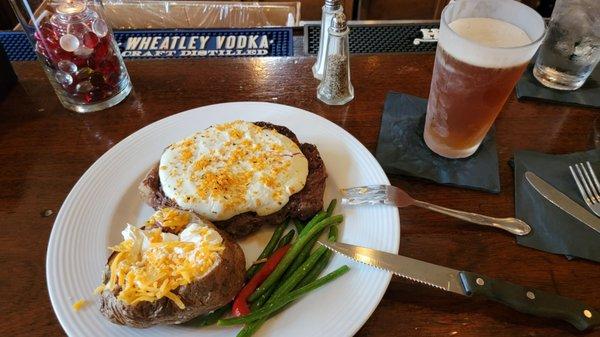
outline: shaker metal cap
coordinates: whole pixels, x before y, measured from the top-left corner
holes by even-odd
[[[341,32],[345,30],[346,30],[347,26],[346,18],[344,14],[345,13],[335,13],[333,17],[331,23],[331,29],[336,32]]]
[[[330,9],[339,9],[341,5],[341,0],[325,0],[325,6],[329,8]]]

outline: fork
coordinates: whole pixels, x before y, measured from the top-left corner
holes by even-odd
[[[592,211],[598,216],[600,216],[600,184],[592,167],[589,161],[587,161],[585,166],[582,162],[568,167],[585,202]]]
[[[452,209],[417,200],[409,196],[406,192],[399,188],[388,185],[371,185],[367,186],[354,187],[341,190],[342,196],[342,204],[351,205],[356,205],[367,204],[371,205],[378,204],[392,205],[401,208],[412,205],[430,210],[480,225],[489,226],[505,230],[513,234],[520,235],[526,235],[531,232],[531,227],[523,221],[515,218],[496,218],[474,213],[466,212]]]

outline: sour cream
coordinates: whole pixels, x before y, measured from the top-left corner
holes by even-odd
[[[238,214],[249,212],[254,212],[261,216],[274,213],[287,204],[291,195],[300,191],[304,187],[308,173],[308,162],[296,143],[287,137],[273,130],[262,128],[252,123],[243,121],[235,121],[208,128],[169,146],[160,158],[159,177],[165,195],[174,200],[183,209],[191,210],[212,221],[226,220]]]

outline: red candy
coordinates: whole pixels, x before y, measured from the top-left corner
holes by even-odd
[[[95,62],[99,64],[100,62],[104,60],[109,53],[109,43],[108,39],[104,38],[99,41],[99,42],[96,46],[93,55]]]
[[[78,35],[83,43],[81,48],[85,47],[85,54],[79,50],[75,52],[67,52],[60,47],[59,39],[64,32],[46,21],[34,35],[36,42],[36,50],[51,68],[58,69],[58,62],[65,60],[73,62],[77,67],[77,75],[73,76],[75,80],[71,84],[64,86],[65,91],[75,99],[87,104],[99,102],[113,95],[122,78],[120,63],[115,50],[113,49],[110,35],[100,38],[84,24],[74,27],[70,33]],[[85,89],[84,81],[89,81],[93,90]]]
[[[64,51],[62,48],[50,48],[49,51],[47,50],[52,63],[55,65],[57,65],[59,61],[64,60],[74,61],[73,60],[74,56],[72,53]]]
[[[117,59],[113,57],[102,62],[99,66],[97,70],[101,72],[106,76],[107,76],[113,73],[118,73],[120,69],[119,70],[119,65]]]
[[[90,31],[87,31],[83,36],[83,43],[85,47],[93,49],[94,48],[95,48],[99,41],[99,39],[97,36],[97,35]]]
[[[116,86],[119,82],[121,78],[120,73],[116,72],[114,73],[109,74],[111,75],[105,76],[105,80],[108,85],[112,86]]]
[[[88,59],[84,58],[85,57],[77,56],[75,55],[72,60],[73,63],[79,68],[86,67],[87,65]]]
[[[51,24],[49,23],[45,23],[39,27],[41,29],[34,34],[34,38],[38,41],[42,42],[42,44],[49,44],[57,46],[59,45],[59,40]]]
[[[104,90],[94,90],[87,93],[83,95],[85,103],[92,103],[105,99],[107,96],[107,92]]]

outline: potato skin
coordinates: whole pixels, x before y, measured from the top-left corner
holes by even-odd
[[[104,290],[99,297],[99,308],[102,314],[113,323],[139,328],[146,328],[154,325],[173,324],[180,324],[221,307],[231,301],[243,286],[245,270],[245,257],[241,247],[224,232],[218,231],[224,240],[225,248],[221,254],[221,261],[211,272],[202,278],[184,286],[177,288],[173,292],[178,295],[186,306],[183,310],[178,308],[170,299],[165,298],[152,302],[142,301],[133,306],[124,303],[117,298],[120,289]],[[103,277],[103,283],[107,282],[110,276],[109,268],[107,263]]]

